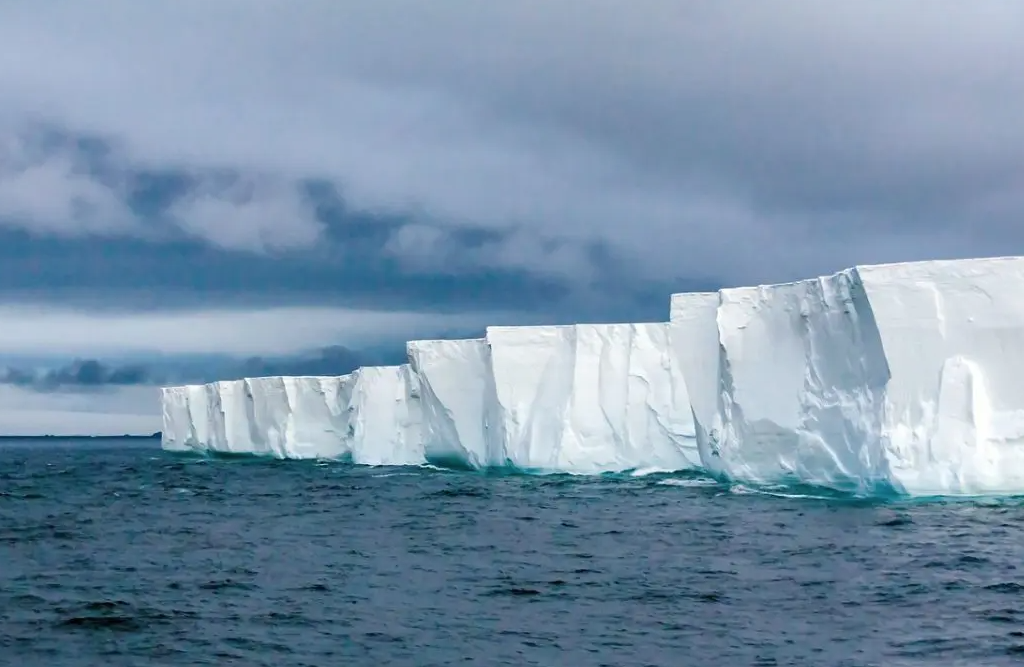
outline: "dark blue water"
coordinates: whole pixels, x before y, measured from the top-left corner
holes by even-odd
[[[546,665],[557,666],[728,665],[1007,665],[1024,663],[1024,510],[1019,502],[874,502],[752,493],[685,476],[594,478],[495,476],[440,470],[355,468],[346,465],[181,458],[130,443],[66,444],[0,444],[0,664],[13,666],[174,665]]]

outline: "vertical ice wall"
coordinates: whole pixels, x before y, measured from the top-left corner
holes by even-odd
[[[705,293],[684,293],[671,295],[669,335],[672,353],[672,381],[675,388],[676,411],[691,411],[701,467],[718,476],[727,474],[718,450],[718,442],[721,437],[722,423],[720,408],[720,348],[717,315],[721,299],[718,292]]]
[[[491,327],[482,341],[414,341],[407,346],[411,365],[364,369],[344,378],[261,378],[163,390],[164,447],[168,448],[244,452],[296,458],[350,456],[358,463],[399,464],[458,460],[474,467],[509,464],[524,469],[589,473],[637,468],[676,469],[701,465],[718,476],[754,482],[797,481],[864,490],[887,484],[914,495],[1024,491],[1024,391],[1016,390],[1024,373],[1024,257],[855,267],[826,277],[784,284],[672,296],[670,324]]]
[[[287,424],[292,410],[285,390],[283,377],[259,377],[244,380],[250,396],[251,406],[250,428],[253,442],[256,446],[256,453],[272,455],[278,458],[289,458],[289,444],[286,439],[288,428]]]
[[[162,447],[170,451],[187,451],[193,448],[190,441],[191,421],[188,405],[188,388],[180,387],[164,387],[161,391],[162,423]]]
[[[889,464],[898,487],[912,494],[1016,493],[1024,489],[1024,341],[1024,257],[860,266],[856,270],[873,310],[892,377],[887,386],[884,426]]]
[[[353,383],[351,376],[329,377],[284,377],[285,394],[292,409],[288,423],[286,440],[290,443],[289,458],[311,458],[340,459],[349,455],[348,430],[348,389]]]
[[[779,285],[721,290],[716,318],[718,334],[717,413],[713,418],[704,460],[709,470],[731,478],[762,482],[789,480],[860,490],[885,483],[886,477],[880,430],[884,389],[888,373],[870,309],[851,273],[846,272],[829,277]],[[698,376],[694,383],[710,384],[708,377]]]
[[[496,394],[490,407],[490,421],[502,424],[495,449],[501,452],[502,463],[522,469],[560,470],[558,452],[565,420],[564,409],[571,387],[575,345],[574,326],[487,327],[486,339],[490,348],[493,379]]]
[[[407,353],[411,370],[419,380],[425,457],[428,461],[444,465],[462,465],[478,469],[501,464],[500,451],[495,453],[490,445],[487,417],[489,400],[493,393],[489,347],[484,339],[464,340],[434,340],[412,341],[407,344]]]
[[[341,458],[347,454],[348,387],[351,383],[351,376],[337,377],[268,377],[216,382],[204,385],[165,388],[163,392],[164,412],[163,447],[170,450],[189,450],[225,453],[265,455],[281,458]]]
[[[209,388],[205,385],[192,385],[185,387],[189,416],[189,420],[187,441],[192,444],[193,448],[208,449],[212,441],[211,416],[209,397]]]
[[[715,294],[685,294],[672,296],[671,333],[678,381],[686,385],[703,463],[708,470],[722,477],[759,482],[794,480],[839,488],[874,489],[885,485],[913,495],[1021,492],[1024,488],[1024,391],[1016,390],[1024,373],[1024,303],[1019,296],[1024,286],[1024,257],[855,267],[831,276],[787,284],[723,290]]]
[[[491,353],[494,395],[488,422],[494,425],[492,436],[500,441],[492,449],[501,452],[505,463],[523,469],[588,473],[645,468],[672,470],[690,468],[698,461],[691,416],[674,398],[667,324],[614,324],[535,327],[489,327],[486,334]]]
[[[351,457],[355,463],[371,465],[416,465],[426,462],[421,423],[422,424],[418,379],[407,364],[402,366],[379,367],[363,367],[353,373],[354,381],[349,408]]]

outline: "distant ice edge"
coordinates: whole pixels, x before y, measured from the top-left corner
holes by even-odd
[[[512,468],[526,471],[589,474],[634,470],[671,471],[700,468],[689,404],[672,379],[668,323],[532,327],[491,327],[482,339],[413,341],[407,344],[407,365],[363,368],[343,377],[258,378],[163,389],[163,447],[168,450],[232,454],[245,453],[291,459],[345,459],[367,465],[440,465],[475,469]]]
[[[668,323],[490,327],[482,339],[410,341],[406,365],[363,368],[343,377],[258,378],[162,389],[163,447],[170,450],[349,460],[368,465],[441,465],[479,469],[509,467],[526,471],[592,474],[608,472],[701,470],[723,481],[759,485],[797,483],[865,495],[892,493],[915,496],[1024,494],[1024,374],[1024,257],[861,265],[827,276],[790,283],[672,295]]]

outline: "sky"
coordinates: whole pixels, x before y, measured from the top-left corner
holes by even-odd
[[[161,3],[132,0],[0,0],[0,434],[146,434],[160,429],[158,385],[266,374],[340,374],[360,365],[400,362],[406,339],[475,336],[487,325],[665,320],[670,293],[798,279],[861,263],[1024,253],[1024,3],[1014,0],[811,3],[805,1],[684,3],[677,0],[518,0],[511,2],[392,0],[179,0]]]

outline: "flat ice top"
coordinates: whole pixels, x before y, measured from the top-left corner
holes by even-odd
[[[863,490],[886,485],[909,494],[1024,493],[1024,256],[859,265],[831,275],[780,284],[671,295],[668,323],[493,326],[479,339],[409,341],[407,365],[362,369],[344,378],[258,378],[163,390],[164,445],[170,449],[252,450],[280,456],[345,455],[361,462],[463,461],[474,468],[503,465],[587,473],[647,466],[698,466],[721,478],[757,482],[792,481]]]

